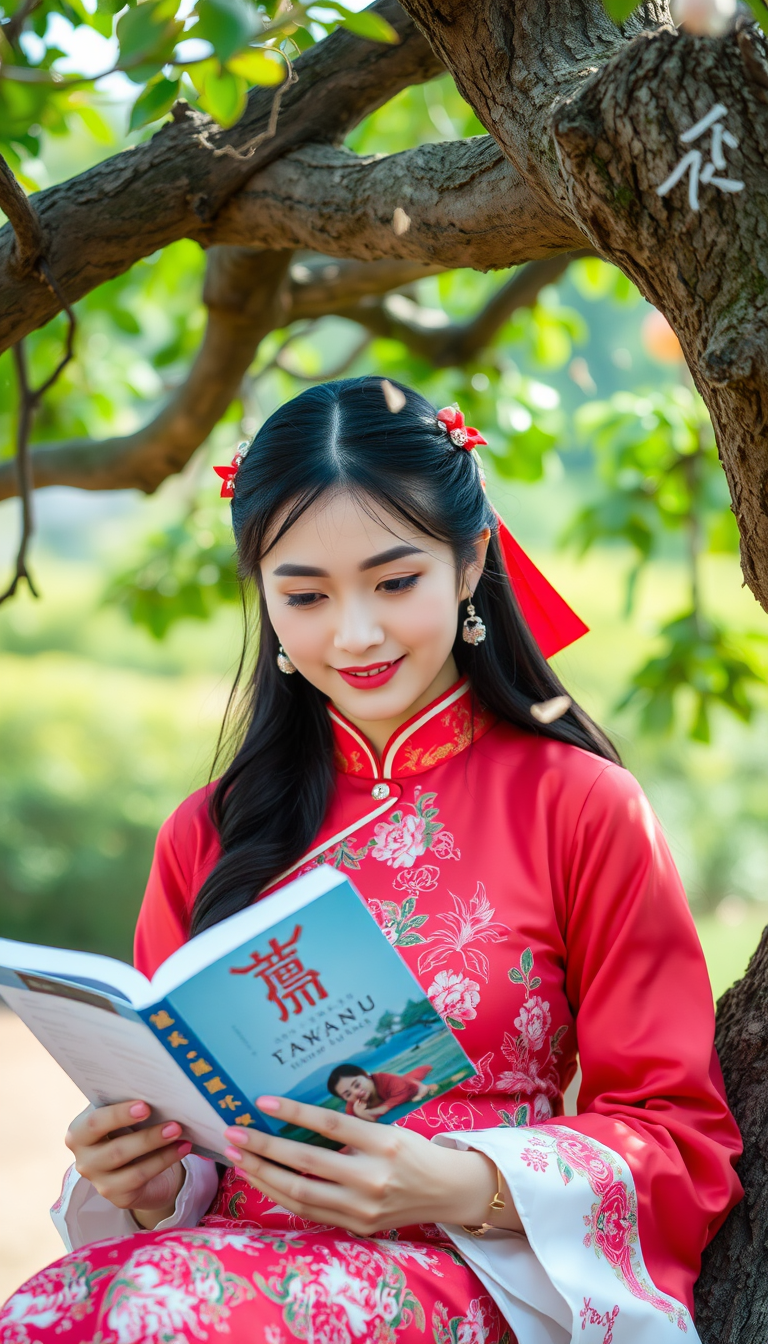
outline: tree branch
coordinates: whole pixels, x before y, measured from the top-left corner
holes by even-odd
[[[560,210],[545,205],[523,182],[490,136],[422,146],[385,157],[360,158],[348,150],[314,142],[286,155],[263,171],[227,204],[206,233],[210,240],[222,243],[270,247],[290,245],[361,260],[392,257],[448,268],[467,266],[484,271],[583,247],[584,236]],[[402,211],[400,232],[394,228],[395,211]]]
[[[135,433],[99,441],[84,439],[38,446],[32,451],[36,487],[62,484],[90,490],[135,488],[151,494],[168,475],[179,472],[221,418],[236,393],[262,338],[286,319],[281,292],[291,253],[255,252],[245,249],[214,248],[209,251],[203,297],[210,313],[203,342],[186,379],[154,419]],[[10,462],[0,464],[0,500],[17,492]]]
[[[80,440],[37,446],[31,451],[37,486],[66,485],[87,489],[135,488],[152,493],[166,477],[180,470],[210,433],[240,389],[241,382],[263,337],[275,328],[328,315],[344,316],[358,323],[368,333],[349,359],[322,378],[340,375],[367,344],[371,334],[391,335],[438,365],[461,364],[479,352],[516,308],[532,304],[541,288],[562,273],[576,253],[531,263],[512,276],[471,321],[438,329],[419,322],[416,304],[405,317],[397,313],[392,292],[437,269],[408,262],[337,262],[322,256],[300,257],[290,264],[290,252],[255,252],[247,248],[216,247],[209,251],[204,296],[210,314],[203,344],[186,379],[155,418],[135,433],[102,441]],[[0,463],[0,500],[18,493],[18,482],[13,462]],[[278,365],[289,338],[274,359]],[[390,294],[390,303],[377,302],[383,294]]]
[[[336,310],[336,314],[358,322],[374,334],[400,340],[415,354],[427,360],[436,367],[461,367],[468,363],[490,344],[501,327],[519,308],[533,306],[543,286],[555,282],[564,272],[572,260],[595,253],[586,250],[527,263],[495,292],[477,315],[464,323],[436,323],[436,317],[444,318],[442,311],[425,310],[403,295],[391,295],[374,304],[360,303],[350,308]]]
[[[37,214],[16,179],[4,157],[0,154],[0,206],[6,215],[15,236],[15,241],[9,264],[10,268],[19,276],[25,276],[33,269],[43,250],[43,234]]]
[[[230,130],[222,130],[208,117],[177,103],[172,121],[164,125],[152,139],[117,155],[65,183],[36,194],[32,201],[49,242],[48,257],[52,272],[71,303],[110,278],[123,273],[139,259],[182,237],[200,238],[222,207],[259,169],[308,140],[340,141],[360,120],[405,87],[434,77],[443,67],[395,0],[378,0],[373,9],[387,18],[401,36],[399,46],[368,42],[341,29],[300,57],[295,66],[299,82],[285,93],[275,135],[263,142],[248,160],[213,153],[227,145],[242,152],[268,127],[274,99],[273,90],[252,88],[244,117]],[[49,320],[58,309],[51,295],[31,277],[21,277],[12,272],[13,232],[0,229],[0,351]]]

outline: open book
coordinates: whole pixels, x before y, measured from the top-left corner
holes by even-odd
[[[315,1143],[328,1144],[312,1131],[293,1128],[260,1112],[253,1103],[260,1094],[272,1094],[359,1114],[374,1122],[391,1122],[474,1074],[476,1070],[347,879],[331,867],[322,866],[187,942],[161,965],[151,981],[126,963],[102,956],[0,939],[0,994],[96,1106],[137,1098],[152,1106],[151,1123],[176,1119],[197,1152],[222,1160],[225,1128],[233,1123]]]

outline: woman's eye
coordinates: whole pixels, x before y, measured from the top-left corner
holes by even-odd
[[[390,593],[398,593],[406,591],[412,588],[416,585],[419,576],[414,574],[400,577],[383,581],[379,586],[383,591]]]
[[[294,607],[308,607],[316,604],[317,601],[321,599],[323,595],[319,593],[299,593],[289,595],[286,600],[287,605]]]

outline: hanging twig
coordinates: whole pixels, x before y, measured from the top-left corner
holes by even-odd
[[[275,91],[266,130],[251,140],[246,150],[241,151],[228,144],[218,148],[210,142],[205,131],[200,132],[197,138],[200,143],[217,157],[225,155],[241,161],[250,159],[261,144],[275,136],[281,103],[285,93],[298,79],[291,62],[282,51],[281,56],[285,60],[287,71],[285,79]]]
[[[42,254],[42,233],[37,215],[19,186],[5,160],[0,155],[0,201],[16,234],[19,262],[26,270],[33,267],[57,299],[67,316],[68,326],[63,355],[52,373],[36,389],[30,386],[25,347],[23,339],[12,347],[19,392],[19,405],[16,447],[16,458],[22,513],[22,530],[13,579],[6,590],[0,596],[0,604],[14,596],[20,582],[24,580],[33,596],[39,595],[27,566],[27,554],[34,529],[33,497],[34,483],[29,443],[35,414],[42,398],[55,382],[73,356],[76,317]]]

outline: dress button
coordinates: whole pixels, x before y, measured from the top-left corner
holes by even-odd
[[[377,801],[381,801],[389,797],[391,791],[389,785],[383,782],[379,782],[374,785],[371,791],[373,799]]]

